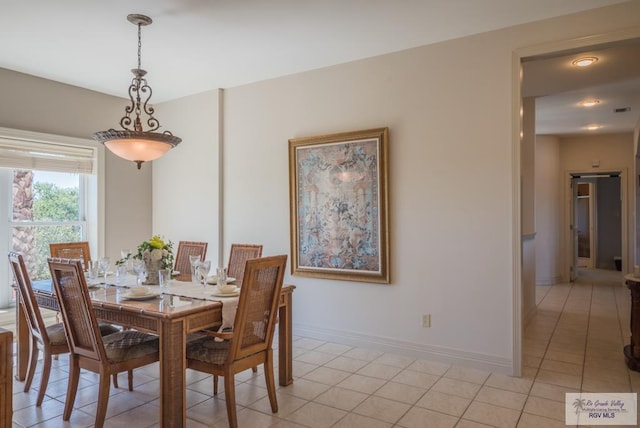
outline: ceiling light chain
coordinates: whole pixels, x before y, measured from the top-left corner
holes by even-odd
[[[137,24],[138,30],[137,34],[138,36],[138,48],[137,53],[138,65],[137,69],[141,69],[141,30],[142,22],[138,22]],[[151,23],[150,21],[149,24]]]
[[[152,96],[152,89],[147,83],[145,76],[147,72],[141,68],[141,26],[150,24],[152,20],[146,21],[139,15],[135,15],[135,18],[128,19],[133,23],[138,25],[138,50],[137,54],[138,62],[138,68],[132,70],[134,77],[129,88],[129,97],[131,102],[130,106],[125,107],[126,114],[121,120],[120,124],[123,129],[130,129],[132,122],[130,115],[134,111],[136,118],[133,123],[133,130],[142,132],[143,130],[140,118],[142,111],[148,116],[147,123],[149,127],[149,131],[155,131],[160,127],[160,123],[153,115],[156,111],[148,103]],[[141,102],[140,92],[144,94],[148,93],[143,104]]]
[[[138,67],[131,70],[134,75],[129,90],[130,105],[125,106],[125,114],[120,121],[121,130],[110,129],[106,131],[97,132],[93,134],[93,138],[101,142],[116,155],[125,159],[135,161],[139,170],[143,162],[157,159],[182,141],[167,130],[162,133],[152,132],[159,129],[160,123],[153,115],[155,111],[153,107],[148,104],[152,94],[152,89],[147,83],[145,76],[147,72],[141,68],[141,27],[152,24],[152,19],[144,15],[130,14],[126,19],[138,27],[138,50],[137,55]],[[148,131],[143,130],[141,116],[143,112],[148,116],[146,123],[149,127]],[[135,119],[131,118],[131,113],[135,113]],[[144,102],[142,102],[141,92],[144,96]]]

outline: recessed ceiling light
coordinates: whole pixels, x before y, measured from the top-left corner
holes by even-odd
[[[590,124],[585,127],[587,130],[592,131],[597,130],[602,128],[602,125],[594,124]]]
[[[582,67],[586,67],[591,65],[598,61],[598,57],[583,57],[575,60],[571,63],[575,66]]]
[[[588,99],[580,102],[579,105],[585,107],[592,107],[600,103],[600,100],[596,99]]]

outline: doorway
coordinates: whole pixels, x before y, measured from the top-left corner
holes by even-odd
[[[514,55],[512,78],[514,84],[513,105],[513,133],[512,138],[515,150],[514,163],[514,179],[516,194],[514,209],[514,234],[517,240],[514,246],[513,268],[514,272],[513,339],[513,376],[520,376],[522,369],[522,333],[529,309],[535,310],[535,274],[532,281],[524,274],[532,269],[535,271],[535,253],[527,250],[529,236],[535,237],[535,233],[528,235],[522,234],[523,214],[531,203],[533,192],[524,185],[529,178],[528,162],[535,154],[535,150],[530,150],[527,145],[527,136],[531,134],[535,143],[535,129],[524,125],[528,116],[524,106],[531,97],[524,89],[527,77],[523,75],[523,63],[537,58],[554,57],[568,53],[587,52],[598,47],[625,44],[640,38],[640,30],[636,29],[632,31],[624,30],[609,32],[594,36],[559,41],[518,49]],[[552,260],[559,260],[560,267],[557,271],[564,282],[570,278],[569,268],[572,258],[572,245],[574,234],[568,229],[571,222],[570,208],[571,194],[566,192],[570,189],[570,176],[557,169],[557,179],[563,181],[556,205],[562,216],[557,228],[553,230],[555,236],[559,236],[558,252]],[[627,264],[633,264],[634,256],[626,237],[629,236],[627,214],[628,207],[626,200],[622,198],[621,207],[622,237],[621,266],[624,271]],[[627,173],[625,168],[619,168],[623,172],[620,183],[622,197],[628,193],[627,188],[635,188],[633,180],[626,180]],[[553,93],[556,89],[547,87],[546,94]],[[560,79],[546,79],[545,85]]]
[[[572,187],[576,189],[576,194],[574,200],[574,223],[575,227],[574,232],[576,236],[577,263],[577,267],[594,268],[595,239],[594,218],[596,214],[594,208],[594,201],[595,197],[593,190],[593,183],[580,181],[574,182],[576,179],[572,180]]]
[[[575,173],[571,174],[572,204],[570,229],[573,235],[571,253],[571,280],[576,281],[581,268],[592,268],[608,270],[621,270],[622,266],[623,242],[623,228],[622,219],[623,195],[621,189],[621,172],[616,172],[599,174],[588,173],[584,174]]]

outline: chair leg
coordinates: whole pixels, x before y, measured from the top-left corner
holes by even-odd
[[[235,392],[235,387],[234,374],[230,373],[225,373],[224,380],[225,394],[225,398],[227,410],[228,420],[228,424],[230,428],[237,428],[238,426],[236,409]]]
[[[252,371],[253,373],[257,373],[257,366],[253,366],[255,367],[252,367]]]
[[[214,396],[218,394],[218,377],[217,375],[213,375],[213,390]]]
[[[264,365],[264,371],[270,404],[273,413],[278,413],[278,406],[276,394],[274,375],[273,366],[273,356],[272,352],[268,351]]]
[[[32,337],[30,349],[30,356],[25,383],[24,392],[28,392],[31,386],[35,372],[38,356],[39,350],[36,339]]]
[[[68,421],[70,417],[74,404],[79,380],[80,370],[78,363],[77,357],[72,354],[70,356],[70,366],[66,399],[64,408],[63,417],[63,421]]]
[[[45,351],[43,361],[43,371],[42,369],[40,388],[37,399],[36,407],[40,407],[43,401],[48,384],[51,369],[52,361],[52,356]]]
[[[98,402],[95,423],[95,428],[101,428],[103,427],[106,414],[109,397],[110,381],[110,375],[105,373],[101,373],[99,383]]]
[[[128,373],[128,385],[129,391],[133,391],[133,370],[129,370]]]
[[[118,388],[118,373],[115,373],[112,375],[114,388]]]

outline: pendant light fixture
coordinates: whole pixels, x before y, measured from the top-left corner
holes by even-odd
[[[145,76],[147,72],[141,68],[141,27],[152,24],[152,19],[147,16],[138,14],[131,14],[127,16],[127,20],[138,27],[138,67],[131,70],[134,76],[128,91],[131,104],[125,107],[125,114],[120,121],[121,130],[111,129],[94,133],[92,138],[103,144],[112,152],[119,157],[135,162],[139,170],[143,162],[155,160],[163,155],[181,142],[181,138],[174,136],[170,131],[156,132],[160,127],[159,121],[153,116],[154,108],[148,104],[152,94],[152,89],[147,83]],[[144,121],[149,128],[145,131],[143,127],[143,120],[140,115],[147,116]]]

